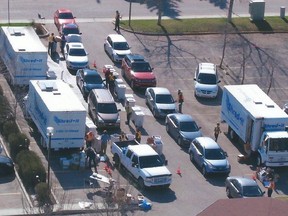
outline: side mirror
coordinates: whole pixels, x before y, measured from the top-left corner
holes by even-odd
[[[134,162],[132,162],[132,167],[137,168],[138,168],[138,163]]]
[[[218,80],[218,83],[222,82],[220,81],[222,80]]]
[[[195,81],[198,79],[194,78],[194,82]]]
[[[119,112],[122,110],[120,109],[116,110]]]
[[[224,154],[227,158],[228,156],[227,152],[224,152]]]
[[[203,128],[201,126],[197,128],[199,128],[199,130]]]
[[[164,163],[165,166],[169,165],[168,164],[168,160],[165,160]]]

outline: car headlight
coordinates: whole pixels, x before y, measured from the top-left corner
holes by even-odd
[[[145,178],[146,182],[148,182],[152,183],[153,182],[153,178],[146,178],[146,180]]]
[[[116,122],[116,123],[120,123],[121,119],[120,121],[120,117],[119,116]]]
[[[205,165],[211,169],[215,168],[214,167],[211,163],[205,163],[207,164]]]
[[[228,161],[227,161],[226,165],[226,169],[230,169],[230,165]]]
[[[104,123],[104,120],[102,118],[98,118],[98,122],[100,123]]]

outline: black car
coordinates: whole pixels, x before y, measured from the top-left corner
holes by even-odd
[[[8,157],[3,155],[0,155],[0,177],[4,177],[5,176],[14,174],[14,164],[11,158]]]

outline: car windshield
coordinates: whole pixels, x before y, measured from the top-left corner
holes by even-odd
[[[59,15],[59,19],[74,19],[73,15],[71,14],[73,13],[60,13]]]
[[[200,84],[216,84],[216,78],[215,74],[200,73],[197,80]]]
[[[102,83],[102,79],[101,76],[100,76],[96,74],[88,74],[90,75],[86,75],[84,78],[85,82],[91,84],[100,84]]]
[[[139,157],[140,168],[145,168],[158,167],[163,166],[163,162],[160,156],[158,155],[154,155],[150,156],[145,156]]]
[[[69,54],[71,56],[86,56],[86,53],[84,49],[72,49],[74,48],[70,49]]]
[[[243,196],[248,197],[262,196],[262,192],[260,188],[257,186],[244,186],[243,189]]]
[[[117,50],[129,50],[129,45],[125,42],[115,42],[114,45],[114,49]]]
[[[117,113],[117,108],[115,103],[99,103],[97,109],[98,107],[98,111],[99,113],[108,114],[113,114]]]
[[[199,130],[198,126],[197,126],[196,122],[192,121],[188,122],[180,122],[180,130],[183,132],[195,132]]]
[[[224,153],[221,149],[205,149],[205,158],[208,160],[221,160],[226,158],[225,154]]]
[[[63,27],[62,32],[64,35],[75,34],[80,34],[79,29],[77,28],[64,28]]]
[[[167,95],[159,94],[160,95],[156,95],[156,103],[163,104],[169,104],[174,103],[174,101],[171,95]]]
[[[132,70],[135,72],[152,72],[152,68],[150,67],[149,63],[145,62],[138,62],[136,63],[132,63]]]

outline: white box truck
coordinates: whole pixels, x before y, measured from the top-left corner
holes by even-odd
[[[43,147],[47,147],[49,143],[49,137],[47,134],[47,127],[53,127],[54,131],[51,137],[51,149],[58,150],[68,148],[81,148],[84,144],[85,135],[86,109],[68,84],[60,80],[30,80],[29,86],[28,97],[26,103],[26,110],[37,127],[42,137],[41,144]]]
[[[263,165],[271,167],[288,166],[288,134],[287,130],[288,122],[288,115],[265,93],[255,84],[250,85],[232,85],[224,86],[222,99],[221,120],[228,124],[228,134],[231,140],[237,140],[239,137],[245,144],[250,145],[252,154],[257,156],[257,166]]]
[[[35,30],[30,26],[17,27],[13,26],[5,26],[0,28],[0,54],[4,63],[9,71],[10,79],[9,81],[14,85],[28,85],[30,80],[37,80],[46,79],[47,77],[46,73],[48,70],[47,60],[48,56],[47,50],[35,32]]]

